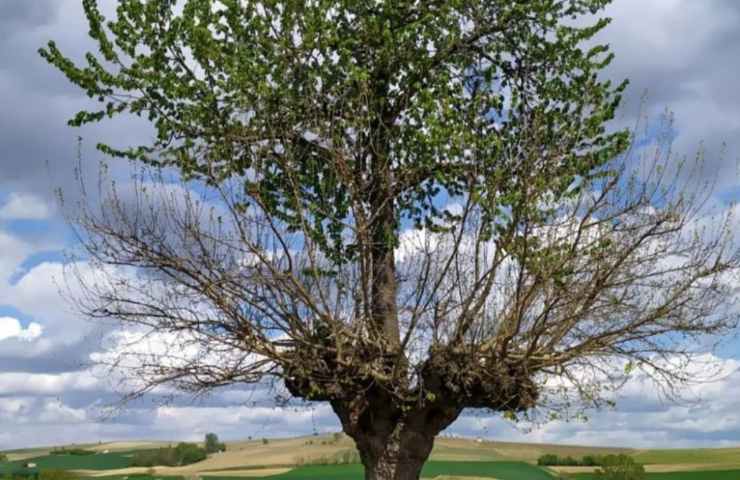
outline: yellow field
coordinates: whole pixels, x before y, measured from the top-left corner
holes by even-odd
[[[86,449],[100,452],[107,451],[113,452],[152,448],[157,448],[167,446],[173,442],[140,441],[121,441],[119,442],[108,442],[94,445],[86,448]]]
[[[475,441],[471,439],[460,439],[440,438],[435,441],[435,447],[432,454],[432,459],[450,461],[478,461],[515,460],[535,463],[538,457],[547,453],[565,456],[581,457],[585,455],[602,455],[634,452],[633,450],[621,448],[607,448],[546,444],[511,443],[507,442],[483,441]]]

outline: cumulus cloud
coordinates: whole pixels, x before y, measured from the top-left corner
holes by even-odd
[[[0,229],[0,289],[4,283],[9,281],[11,276],[15,273],[25,258],[35,252],[35,250],[32,245]]]
[[[0,392],[12,392],[17,395],[23,395],[56,396],[75,391],[99,391],[105,389],[105,384],[101,378],[97,377],[87,370],[73,372],[66,372],[58,374],[40,374],[13,372],[0,373]]]
[[[468,414],[462,417],[448,429],[448,433],[461,433],[498,439],[502,440],[601,446],[620,446],[638,448],[658,447],[721,446],[736,446],[740,433],[740,415],[737,410],[737,400],[740,396],[740,361],[733,359],[724,359],[707,355],[703,361],[712,363],[719,367],[712,381],[698,382],[687,387],[681,401],[670,401],[643,377],[638,376],[626,384],[616,398],[616,409],[588,412],[588,421],[553,421],[529,430],[530,426],[515,426],[497,416]],[[697,364],[696,371],[700,372],[701,364]]]
[[[19,320],[9,317],[0,317],[0,341],[12,338],[17,338],[24,341],[31,341],[36,339],[41,336],[43,329],[41,325],[35,322],[30,323],[26,328],[23,328]]]
[[[47,202],[38,196],[33,194],[26,193],[14,192],[9,197],[5,204],[0,207],[0,220],[42,220],[46,219],[50,216],[51,210]]]
[[[736,60],[740,54],[740,30],[736,29],[740,18],[740,4],[732,0],[721,0],[710,2],[697,2],[690,0],[667,0],[655,2],[636,0],[619,0],[610,4],[605,13],[614,20],[599,36],[599,41],[609,44],[616,56],[605,75],[615,80],[629,79],[630,83],[620,121],[631,126],[642,102],[644,113],[653,124],[657,122],[659,115],[667,108],[675,113],[675,153],[692,157],[703,145],[708,176],[718,172],[719,191],[738,186],[737,160],[740,155],[740,96],[735,80],[740,74],[740,65]]]

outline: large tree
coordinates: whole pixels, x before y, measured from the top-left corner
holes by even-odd
[[[152,143],[130,146],[99,145],[105,153],[165,169],[160,181],[139,182],[134,197],[112,190],[98,211],[88,205],[77,220],[90,261],[102,267],[81,303],[91,317],[117,318],[142,335],[152,331],[178,348],[123,351],[120,362],[136,373],[139,394],[165,383],[193,392],[276,377],[294,397],[328,402],[359,449],[368,479],[417,479],[437,435],[469,407],[511,414],[567,404],[600,405],[604,388],[618,383],[625,371],[640,368],[665,387],[682,382],[694,339],[733,327],[723,276],[739,266],[724,225],[702,236],[698,216],[707,192],[680,188],[683,169],[662,161],[633,162],[629,132],[607,130],[627,83],[613,85],[598,76],[612,58],[606,46],[585,47],[609,21],[593,17],[609,0],[458,1],[358,0],[119,0],[115,20],[105,21],[95,0],[83,0],[91,35],[100,49],[79,66],[50,43],[40,54],[101,104],[101,110],[80,112],[70,123],[80,125],[130,113],[150,119],[157,132]],[[185,182],[177,188],[166,177],[173,170]]]

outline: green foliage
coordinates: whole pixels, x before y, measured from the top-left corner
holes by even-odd
[[[262,438],[261,442],[262,442],[263,445],[267,445],[269,444],[269,440],[266,438]]]
[[[179,443],[175,448],[175,452],[177,460],[177,465],[189,465],[206,459],[206,451],[194,444],[186,443]]]
[[[79,448],[69,448],[64,447],[60,448],[56,448],[50,451],[50,455],[76,455],[80,456],[89,455],[93,455],[97,453],[96,451]]]
[[[141,451],[134,454],[132,461],[132,466],[148,467],[159,466],[179,466],[192,464],[203,460],[207,457],[206,450],[194,444],[181,442],[174,447],[166,447],[154,450]]]
[[[562,457],[555,454],[544,454],[537,459],[537,464],[541,466],[600,466],[603,458],[602,456],[587,455],[579,459],[574,458],[570,456]]]
[[[560,457],[554,454],[545,454],[538,457],[537,464],[541,466],[550,466],[559,465]]]
[[[585,455],[581,460],[581,465],[584,466],[597,466],[601,465],[602,460],[602,456],[594,455]]]
[[[225,444],[220,442],[218,436],[214,433],[207,433],[205,437],[205,443],[204,441],[206,453],[213,453],[227,450]]]
[[[618,455],[606,455],[601,460],[601,467],[596,471],[597,477],[609,480],[640,480],[646,477],[644,467],[636,462],[633,458],[627,455],[622,454]]]
[[[542,210],[540,199],[576,195],[573,180],[589,175],[628,146],[627,132],[607,133],[604,125],[613,117],[627,82],[615,86],[598,75],[613,59],[606,45],[584,47],[610,20],[601,18],[586,26],[571,19],[601,11],[610,0],[431,2],[405,0],[317,2],[209,0],[159,1],[129,0],[118,2],[116,19],[107,21],[96,0],[82,0],[97,53],[88,53],[83,64],[74,63],[51,42],[39,53],[100,104],[98,109],[80,111],[69,123],[78,126],[129,113],[150,120],[157,131],[154,142],[122,148],[98,145],[107,154],[178,168],[185,176],[213,183],[237,177],[244,182],[244,208],[258,206],[289,231],[301,230],[337,263],[357,256],[355,241],[343,234],[354,220],[353,202],[393,205],[395,225],[376,225],[375,239],[396,245],[401,217],[436,231],[457,218],[435,206],[434,199],[443,192],[453,198],[466,192],[481,206],[490,235],[503,218],[524,218],[555,213]],[[508,158],[525,137],[537,140],[538,150],[532,158]],[[323,140],[315,141],[305,135],[309,132]]]
[[[0,463],[9,461],[8,460],[8,458],[6,454],[2,453],[0,453]]]

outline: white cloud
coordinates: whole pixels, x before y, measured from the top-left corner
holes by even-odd
[[[11,438],[0,434],[0,448],[51,443],[94,442],[101,439],[139,439],[200,440],[206,431],[216,431],[223,439],[232,440],[253,437],[279,437],[339,430],[339,423],[327,403],[300,408],[210,404],[206,398],[202,403],[185,406],[170,405],[152,408],[136,406],[123,410],[120,416],[102,420],[93,413],[100,400],[102,384],[86,370],[68,374],[27,376],[29,386],[20,385],[23,373],[0,374],[0,391],[15,391],[14,397],[0,397],[0,433],[13,428],[14,434]],[[693,385],[690,392],[697,398],[692,402],[672,403],[661,399],[640,381],[630,382],[622,392],[616,409],[592,413],[587,423],[550,422],[529,432],[519,430],[499,416],[467,412],[444,433],[487,438],[495,440],[636,447],[724,446],[734,444],[740,436],[740,416],[737,411],[737,400],[740,396],[740,364],[737,360],[718,360],[725,366],[726,375],[713,382]],[[88,399],[82,404],[70,402],[69,397],[75,390]]]
[[[619,446],[640,448],[659,447],[686,447],[695,446],[714,447],[736,445],[740,434],[740,415],[737,410],[737,403],[740,396],[740,362],[732,359],[721,359],[707,354],[703,360],[714,362],[721,373],[714,380],[689,385],[682,401],[670,401],[661,396],[652,385],[643,378],[637,377],[626,384],[617,397],[616,409],[590,412],[588,422],[573,422],[555,421],[547,423],[530,431],[520,430],[498,416],[468,414],[460,418],[449,428],[448,432],[487,437],[500,440],[546,443],[558,443],[597,446]],[[698,363],[695,369],[698,373],[703,367]]]
[[[15,192],[9,195],[9,197],[5,204],[0,207],[0,220],[43,220],[49,218],[51,211],[49,204],[41,198],[32,194]]]
[[[88,371],[80,371],[76,372],[66,372],[58,374],[38,374],[15,372],[0,373],[0,392],[11,392],[15,395],[60,395],[66,392],[81,391],[99,391],[104,388],[104,383]]]
[[[693,157],[703,141],[706,147],[707,177],[718,171],[718,190],[737,185],[736,159],[740,153],[740,116],[740,96],[736,87],[738,64],[735,60],[739,50],[737,22],[740,18],[740,4],[735,1],[698,2],[690,0],[665,0],[649,2],[641,0],[620,0],[610,4],[604,14],[613,18],[612,23],[599,34],[598,41],[609,44],[616,56],[606,73],[607,77],[620,81],[626,78],[630,80],[623,113],[627,118],[624,124],[631,126],[643,93],[648,93],[642,108],[651,123],[655,123],[659,114],[667,108],[675,113],[675,128],[677,135],[673,150],[678,154]],[[721,156],[722,142],[727,143],[727,152]]]
[[[11,317],[0,317],[0,341],[8,339],[15,338],[26,341],[32,341],[40,337],[43,331],[43,327],[39,324],[35,322],[31,322],[26,328],[23,328],[19,320]]]
[[[36,250],[30,244],[19,239],[14,236],[0,230],[0,295],[1,297],[3,285],[17,272],[18,268],[26,257],[32,254]],[[5,303],[1,299],[0,303]]]

